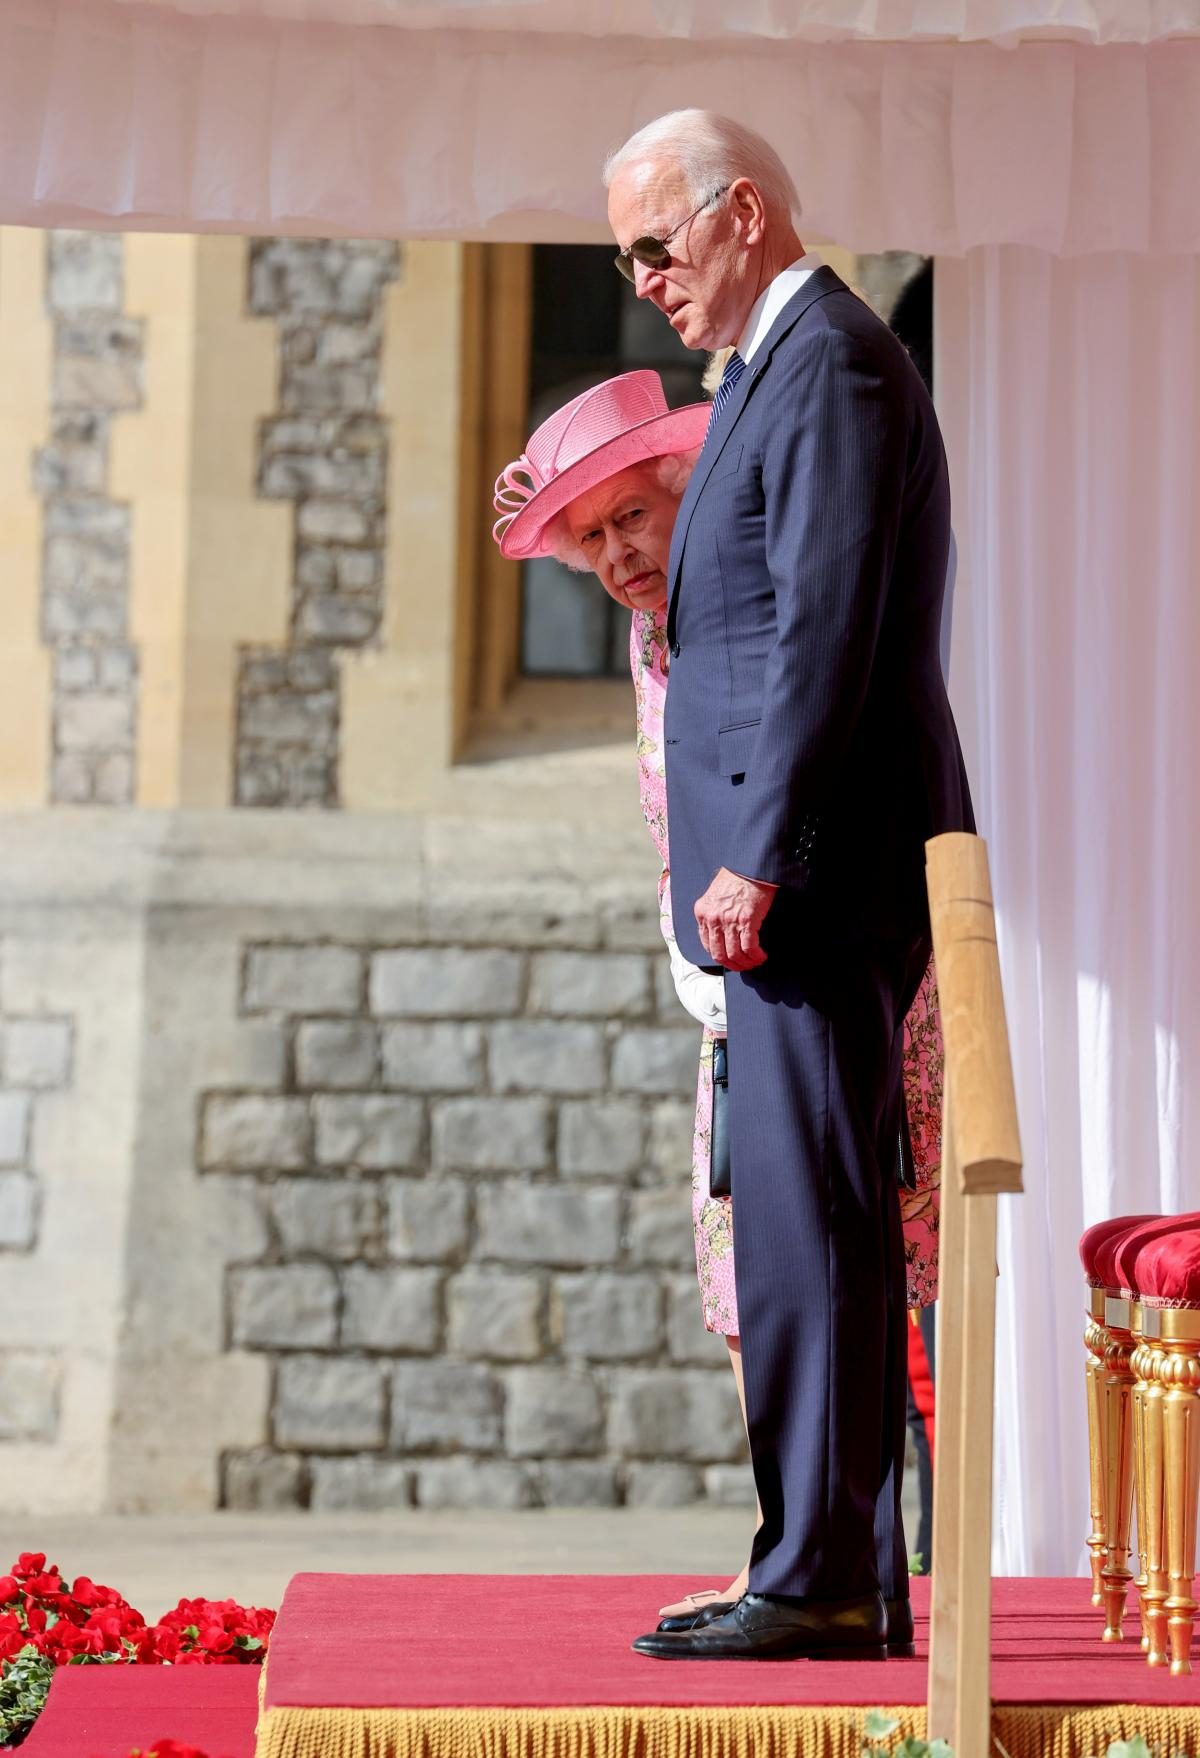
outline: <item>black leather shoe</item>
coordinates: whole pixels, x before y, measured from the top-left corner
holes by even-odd
[[[915,1633],[911,1603],[908,1598],[885,1600],[887,1618],[887,1645],[889,1658],[916,1658]]]
[[[682,1632],[656,1631],[633,1641],[633,1651],[660,1659],[758,1659],[883,1660],[887,1658],[887,1617],[882,1598],[877,1594],[840,1602],[794,1601],[747,1593],[727,1612]]]
[[[656,1633],[678,1633],[690,1630],[728,1612],[736,1601],[711,1601],[687,1613],[662,1619],[657,1626]]]

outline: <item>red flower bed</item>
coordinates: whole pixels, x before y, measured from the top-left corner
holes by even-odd
[[[78,1577],[70,1587],[42,1553],[23,1553],[7,1576],[0,1577],[0,1663],[30,1646],[56,1665],[102,1658],[133,1663],[204,1664],[256,1664],[262,1662],[275,1618],[275,1611],[242,1607],[234,1601],[183,1600],[153,1626],[114,1589],[97,1584],[85,1576]]]

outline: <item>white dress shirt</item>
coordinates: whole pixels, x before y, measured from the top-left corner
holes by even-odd
[[[814,252],[806,252],[803,256],[781,271],[760,294],[754,304],[736,344],[737,352],[748,365],[784,307],[815,271],[823,266],[822,258]]]

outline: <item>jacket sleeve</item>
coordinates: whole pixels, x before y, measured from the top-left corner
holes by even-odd
[[[871,674],[897,539],[905,475],[907,410],[902,396],[867,338],[823,328],[774,358],[762,388],[770,397],[762,460],[766,561],[775,602],[776,637],[766,665],[761,719],[753,757],[742,785],[738,826],[724,864],[747,877],[802,889],[820,813],[859,722]]]

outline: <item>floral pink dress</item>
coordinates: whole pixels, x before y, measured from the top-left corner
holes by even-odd
[[[934,969],[931,962],[905,1024],[904,1080],[917,1189],[901,1193],[909,1307],[922,1307],[936,1299],[941,1135],[943,1053]],[[642,812],[663,864],[659,884],[661,926],[665,941],[674,944],[671,912],[663,722],[668,676],[668,652],[663,613],[633,612],[630,657],[637,707],[637,744]],[[703,1030],[692,1157],[692,1206],[697,1268],[706,1329],[728,1335],[738,1334],[734,1272],[732,1202],[710,1197],[708,1188],[711,1148],[713,1031]]]

